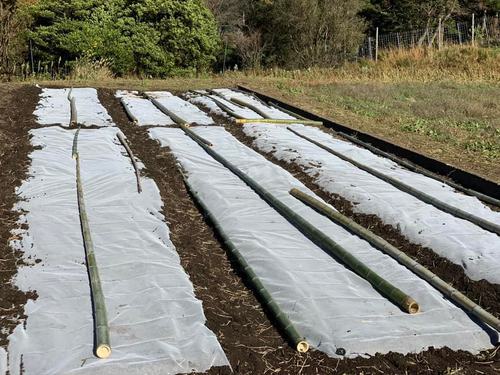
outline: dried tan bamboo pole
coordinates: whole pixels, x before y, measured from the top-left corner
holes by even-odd
[[[134,124],[138,124],[139,122],[137,118],[136,118],[128,107],[124,100],[124,98],[121,98],[120,101],[126,113],[129,118]]]
[[[121,132],[118,132],[116,135],[119,140],[126,150],[130,158],[135,171],[136,176],[138,193],[142,193],[142,189],[140,179],[140,170],[137,164],[133,153],[128,144],[126,140]]]
[[[77,116],[76,101],[75,97],[72,96],[72,92],[73,88],[71,88],[68,93],[67,98],[70,102],[70,126],[72,126],[77,125],[78,121],[77,120]]]
[[[470,313],[499,332],[500,332],[500,320],[488,312],[452,286],[447,283],[432,272],[410,257],[377,235],[315,198],[295,188],[290,190],[290,194],[296,198],[317,211],[361,238],[365,240],[378,249],[390,256],[426,281]]]
[[[76,124],[78,123],[77,116],[76,101],[75,97],[72,97],[70,101],[71,112],[70,119],[70,126],[78,125]]]
[[[270,117],[269,115],[259,108],[251,104],[240,99],[234,97],[230,99],[230,101],[241,106],[246,107],[252,110],[261,116],[265,119],[269,119]]]
[[[196,92],[197,94],[202,95],[208,98],[214,102],[218,107],[232,117],[236,119],[242,119],[244,118],[235,112],[224,103],[218,99],[214,97],[216,95],[210,95],[198,92]]]
[[[81,178],[79,154],[76,151],[76,173],[77,195],[79,209],[79,213],[85,250],[87,267],[90,281],[92,303],[94,319],[95,341],[95,353],[98,358],[104,359],[109,357],[111,353],[111,349],[106,308],[96,260],[94,250],[93,243],[84,201],[84,196]]]

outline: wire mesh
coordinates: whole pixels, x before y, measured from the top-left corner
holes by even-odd
[[[473,43],[472,22],[463,22],[447,21],[445,24],[423,29],[387,33],[378,35],[378,52],[385,50],[398,49],[408,49],[418,47],[434,47],[438,48],[447,45],[458,45]],[[474,42],[479,45],[484,45],[488,46],[500,44],[500,23],[498,17],[488,17],[484,16],[476,19],[474,27]],[[377,44],[376,37],[369,35],[364,40],[359,48],[358,58],[375,59]]]

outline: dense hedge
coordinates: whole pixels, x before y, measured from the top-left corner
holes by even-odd
[[[134,74],[156,76],[165,76],[187,72],[202,71],[210,68],[220,47],[217,25],[212,13],[205,7],[201,0],[144,0],[140,1],[122,0],[41,0],[26,9],[27,14],[31,19],[28,38],[32,40],[35,59],[44,62],[61,60],[70,62],[80,58],[99,60],[106,59],[114,73],[119,75]]]

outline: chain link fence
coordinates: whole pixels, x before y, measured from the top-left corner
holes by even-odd
[[[437,26],[431,28],[383,34],[376,33],[366,38],[360,47],[358,58],[377,59],[379,52],[383,50],[398,49],[408,49],[418,47],[431,47],[440,48],[446,45],[451,45],[474,44],[485,46],[489,46],[500,45],[500,24],[498,16],[494,17],[482,17],[477,20],[472,20],[469,22],[452,22],[448,21],[442,26],[440,22]]]

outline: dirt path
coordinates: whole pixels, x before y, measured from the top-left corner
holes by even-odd
[[[18,266],[24,263],[21,257],[21,253],[11,248],[8,242],[17,238],[10,232],[20,226],[16,223],[21,213],[12,211],[13,206],[18,199],[15,190],[27,176],[29,164],[28,154],[33,150],[29,140],[28,131],[37,125],[32,114],[38,101],[39,89],[33,86],[15,86],[7,84],[0,84],[0,282],[2,286],[0,290],[0,346],[4,347],[8,344],[7,337],[12,331],[24,318],[24,305],[29,298],[36,298],[36,292],[24,293],[12,284],[12,278],[16,276]]]
[[[404,356],[399,354],[378,355],[369,359],[341,360],[332,359],[319,352],[312,352],[300,356],[287,345],[267,317],[255,297],[244,284],[237,270],[230,262],[223,246],[190,197],[185,187],[173,156],[148,137],[145,129],[131,124],[113,91],[104,89],[99,91],[99,98],[114,120],[127,136],[134,152],[146,165],[146,173],[156,181],[165,204],[165,213],[171,232],[171,238],[180,255],[182,264],[193,282],[197,295],[203,302],[208,327],[216,333],[236,374],[263,374],[267,373],[302,374],[362,373],[367,374],[392,373],[409,373],[428,374],[461,368],[463,373],[477,374],[476,369],[484,373],[494,374],[500,367],[500,355],[493,351],[476,356],[463,352],[454,352],[446,348],[438,350],[431,349],[423,353]],[[230,373],[225,369],[213,369],[208,373],[219,374]]]

